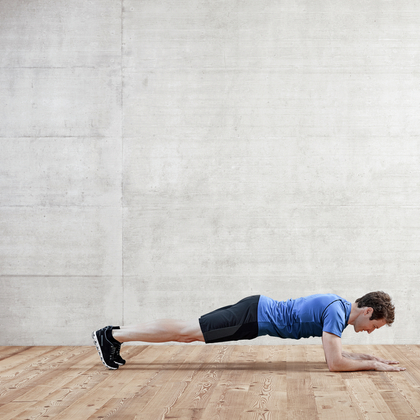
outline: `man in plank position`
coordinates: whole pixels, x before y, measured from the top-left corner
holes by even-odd
[[[330,371],[357,371],[361,370],[400,371],[406,368],[395,366],[399,361],[391,361],[364,354],[349,353],[342,351],[341,336],[347,325],[353,325],[355,332],[365,331],[369,333],[385,325],[391,325],[394,321],[394,307],[388,294],[381,292],[371,292],[352,303],[334,294],[318,294],[287,301],[277,301],[262,295],[250,296],[233,305],[221,308],[202,316],[198,320],[186,321],[162,319],[134,326],[106,327],[92,333],[92,337],[104,365],[110,369],[117,369],[126,362],[120,355],[121,344],[129,341],[160,342],[168,342],[172,341],[189,343],[196,341],[211,343],[250,339],[265,335],[296,339],[311,337],[321,337],[327,364]]]

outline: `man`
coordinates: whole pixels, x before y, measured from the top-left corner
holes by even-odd
[[[321,337],[327,364],[330,371],[357,371],[361,370],[400,371],[406,368],[395,366],[399,362],[386,360],[369,355],[343,352],[341,342],[341,334],[348,325],[352,325],[356,332],[365,331],[369,333],[385,325],[391,325],[394,321],[394,307],[388,294],[381,292],[371,292],[352,303],[334,294],[318,294],[287,301],[277,301],[261,295],[251,296],[243,299],[234,305],[224,307],[204,315],[198,320],[187,321],[162,319],[134,326],[106,327],[92,333],[92,337],[104,365],[110,369],[117,369],[126,362],[120,355],[120,348],[122,343],[133,341],[140,341],[156,343],[173,341],[188,343],[196,341],[211,343],[249,339],[265,335],[297,339],[314,336]]]

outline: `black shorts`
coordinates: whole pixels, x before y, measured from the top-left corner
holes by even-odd
[[[233,341],[256,338],[258,335],[258,306],[260,295],[255,295],[243,299],[233,305],[223,307],[204,315],[200,317],[199,321],[202,332],[206,343],[212,343],[229,341]]]

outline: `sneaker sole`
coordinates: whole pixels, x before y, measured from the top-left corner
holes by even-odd
[[[93,333],[92,331],[92,338],[94,342],[96,348],[98,352],[103,365],[109,369],[114,370],[118,369],[118,367],[113,367],[108,365],[105,361],[103,357],[102,351],[99,344],[96,334],[95,330]]]

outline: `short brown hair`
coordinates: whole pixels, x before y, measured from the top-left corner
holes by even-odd
[[[395,314],[395,308],[391,301],[391,297],[387,293],[380,291],[371,292],[356,300],[359,308],[366,307],[370,307],[374,310],[370,320],[385,319],[386,323],[390,325],[394,322]]]

